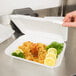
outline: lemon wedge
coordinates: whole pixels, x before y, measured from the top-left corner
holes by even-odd
[[[54,48],[49,48],[48,51],[48,53],[53,53],[57,55],[57,50]]]
[[[56,62],[53,58],[49,57],[51,58],[47,58],[44,60],[44,64],[50,66],[55,66]]]
[[[48,53],[46,56],[46,58],[50,58],[51,56],[55,61],[56,59],[56,54],[52,53]]]
[[[54,48],[49,48],[46,55],[44,62],[45,65],[51,66],[55,66],[56,62],[57,50]]]

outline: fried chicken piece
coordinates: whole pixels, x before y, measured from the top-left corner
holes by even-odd
[[[20,49],[24,52],[24,54],[26,59],[29,55],[31,59],[32,58],[32,54],[30,53],[30,49],[28,47],[22,46],[17,47]]]
[[[41,43],[38,43],[38,48],[39,46],[38,53],[38,59],[39,63],[44,64],[44,60],[46,55],[46,52],[45,47],[47,46]]]
[[[24,52],[25,58],[25,59],[33,61],[38,62],[42,64],[44,64],[44,60],[46,55],[46,52],[45,47],[47,46],[41,43],[35,43],[28,41],[26,42],[24,42],[21,46],[17,47],[22,50]]]
[[[33,43],[30,48],[31,50],[30,51],[34,57],[38,57],[38,46],[37,48],[38,44],[34,43]]]

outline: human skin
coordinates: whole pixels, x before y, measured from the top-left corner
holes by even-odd
[[[63,21],[65,22],[62,24],[62,25],[66,27],[76,27],[76,11],[72,11],[74,12],[71,12],[67,14],[66,15]]]

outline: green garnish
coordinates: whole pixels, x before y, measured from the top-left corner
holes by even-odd
[[[63,49],[64,44],[63,43],[53,42],[45,48],[48,50],[49,48],[53,48],[57,49],[57,55],[59,55]]]
[[[18,49],[12,53],[12,55],[17,57],[24,58],[25,57],[23,53],[20,49]]]

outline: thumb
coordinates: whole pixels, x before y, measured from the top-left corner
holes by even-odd
[[[69,27],[76,27],[76,22],[66,22],[62,24],[62,26]]]

